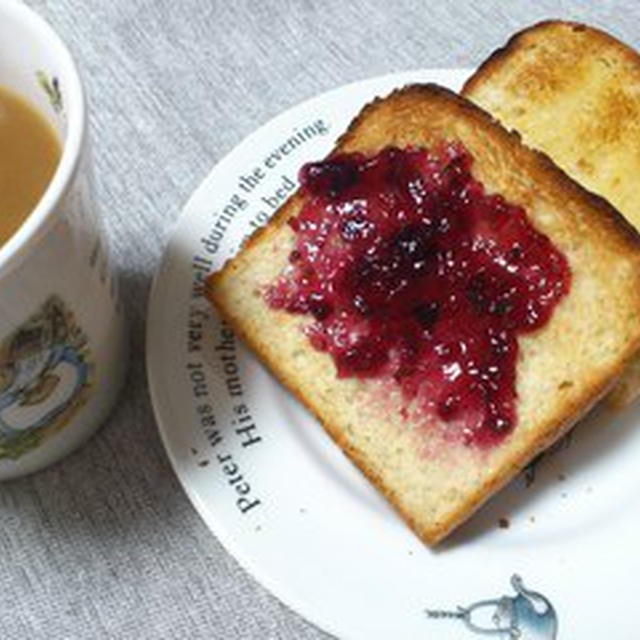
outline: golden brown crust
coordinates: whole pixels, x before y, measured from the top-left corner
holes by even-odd
[[[513,35],[504,46],[493,52],[476,70],[466,81],[460,93],[464,96],[470,95],[476,90],[477,86],[484,83],[487,77],[503,66],[509,63],[514,53],[526,45],[526,41],[532,36],[538,38],[544,31],[558,29],[567,29],[579,33],[587,32],[591,38],[608,46],[613,46],[621,53],[635,66],[640,70],[640,55],[632,48],[605,31],[575,21],[544,20],[522,30]]]
[[[364,452],[351,446],[341,425],[328,420],[321,401],[305,393],[292,370],[284,371],[275,353],[266,349],[258,334],[253,329],[247,330],[242,318],[236,315],[223,295],[218,296],[218,285],[242,267],[245,251],[260,244],[274,234],[299,207],[303,197],[297,192],[282,207],[267,227],[254,233],[244,246],[240,256],[227,261],[221,272],[211,275],[207,283],[207,295],[223,317],[285,386],[315,415],[332,438],[399,512],[425,543],[434,544],[440,541],[526,465],[533,457],[560,437],[605,393],[640,344],[640,329],[630,338],[614,363],[597,377],[588,377],[570,402],[565,403],[562,415],[554,416],[537,426],[534,437],[527,442],[527,446],[497,467],[490,478],[467,493],[464,500],[445,519],[428,523],[420,522],[413,512],[405,507],[393,487],[389,486],[369,463]],[[402,115],[416,113],[426,106],[435,112],[444,113],[449,120],[464,121],[489,139],[506,155],[514,155],[531,175],[535,183],[576,202],[576,206],[593,212],[590,221],[593,237],[611,245],[634,265],[634,275],[640,293],[640,237],[619,213],[604,200],[584,190],[559,169],[543,154],[523,146],[516,135],[505,130],[488,114],[478,107],[443,88],[432,85],[412,85],[396,91],[384,100],[377,100],[366,106],[354,120],[332,153],[356,148],[360,141],[360,127],[366,123],[387,117],[380,110],[391,110]],[[640,317],[640,294],[629,304]],[[399,128],[405,125],[400,117]]]

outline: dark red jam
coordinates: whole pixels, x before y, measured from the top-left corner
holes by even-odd
[[[471,175],[472,157],[460,143],[450,143],[433,150],[389,147],[371,158],[357,153],[338,156],[302,167],[299,178],[306,201],[299,215],[288,222],[295,233],[295,247],[289,257],[290,266],[264,293],[270,307],[313,317],[306,331],[314,348],[331,354],[339,376],[396,380],[406,401],[427,417],[437,417],[467,444],[484,447],[499,443],[515,425],[517,337],[545,325],[558,301],[569,291],[571,277],[568,262],[547,237],[534,229],[522,208],[507,202],[501,195],[486,193],[482,184]]]

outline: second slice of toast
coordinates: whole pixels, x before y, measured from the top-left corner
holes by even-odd
[[[522,145],[516,135],[508,133],[483,111],[449,91],[433,85],[416,85],[400,90],[365,107],[340,140],[334,152],[358,152],[370,156],[391,145],[401,148],[433,148],[445,141],[461,142],[474,159],[473,176],[484,184],[487,193],[498,193],[525,209],[530,222],[565,255],[572,273],[571,286],[544,327],[520,338],[516,372],[517,420],[511,433],[495,446],[481,448],[443,440],[437,429],[423,429],[394,409],[402,405],[402,396],[392,393],[382,402],[378,380],[338,377],[332,357],[313,348],[302,329],[310,323],[310,317],[272,309],[265,301],[264,291],[285,271],[295,238],[287,221],[299,213],[305,199],[300,191],[290,198],[265,228],[255,233],[238,254],[208,280],[208,295],[223,317],[275,375],[318,419],[342,450],[380,490],[426,544],[436,544],[517,473],[542,450],[559,438],[609,389],[640,342],[640,242],[636,233],[609,204],[585,191],[554,166],[547,157]]]
[[[606,198],[636,227],[640,230],[640,200],[637,189],[640,161],[640,54],[603,31],[578,23],[546,20],[513,36],[505,47],[492,54],[466,82],[462,94],[496,117],[503,125],[520,133],[525,143],[548,154],[555,163],[586,188]],[[610,396],[615,405],[625,405],[640,394],[640,353],[632,362]]]

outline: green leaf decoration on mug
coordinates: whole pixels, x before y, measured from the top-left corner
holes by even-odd
[[[51,105],[56,113],[61,113],[64,107],[62,94],[60,88],[58,78],[54,76],[50,80],[46,72],[39,70],[35,74],[40,85],[48,96]]]

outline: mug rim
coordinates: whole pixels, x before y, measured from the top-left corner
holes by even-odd
[[[45,42],[68,79],[65,83],[65,100],[67,104],[67,134],[62,143],[62,153],[54,174],[37,204],[14,233],[0,248],[0,277],[20,259],[24,259],[28,251],[28,246],[34,237],[43,231],[54,217],[57,205],[63,197],[77,170],[84,140],[86,125],[86,105],[83,87],[76,64],[67,46],[56,32],[41,16],[21,2],[14,0],[0,0],[0,13],[12,17],[35,33],[37,38]]]

